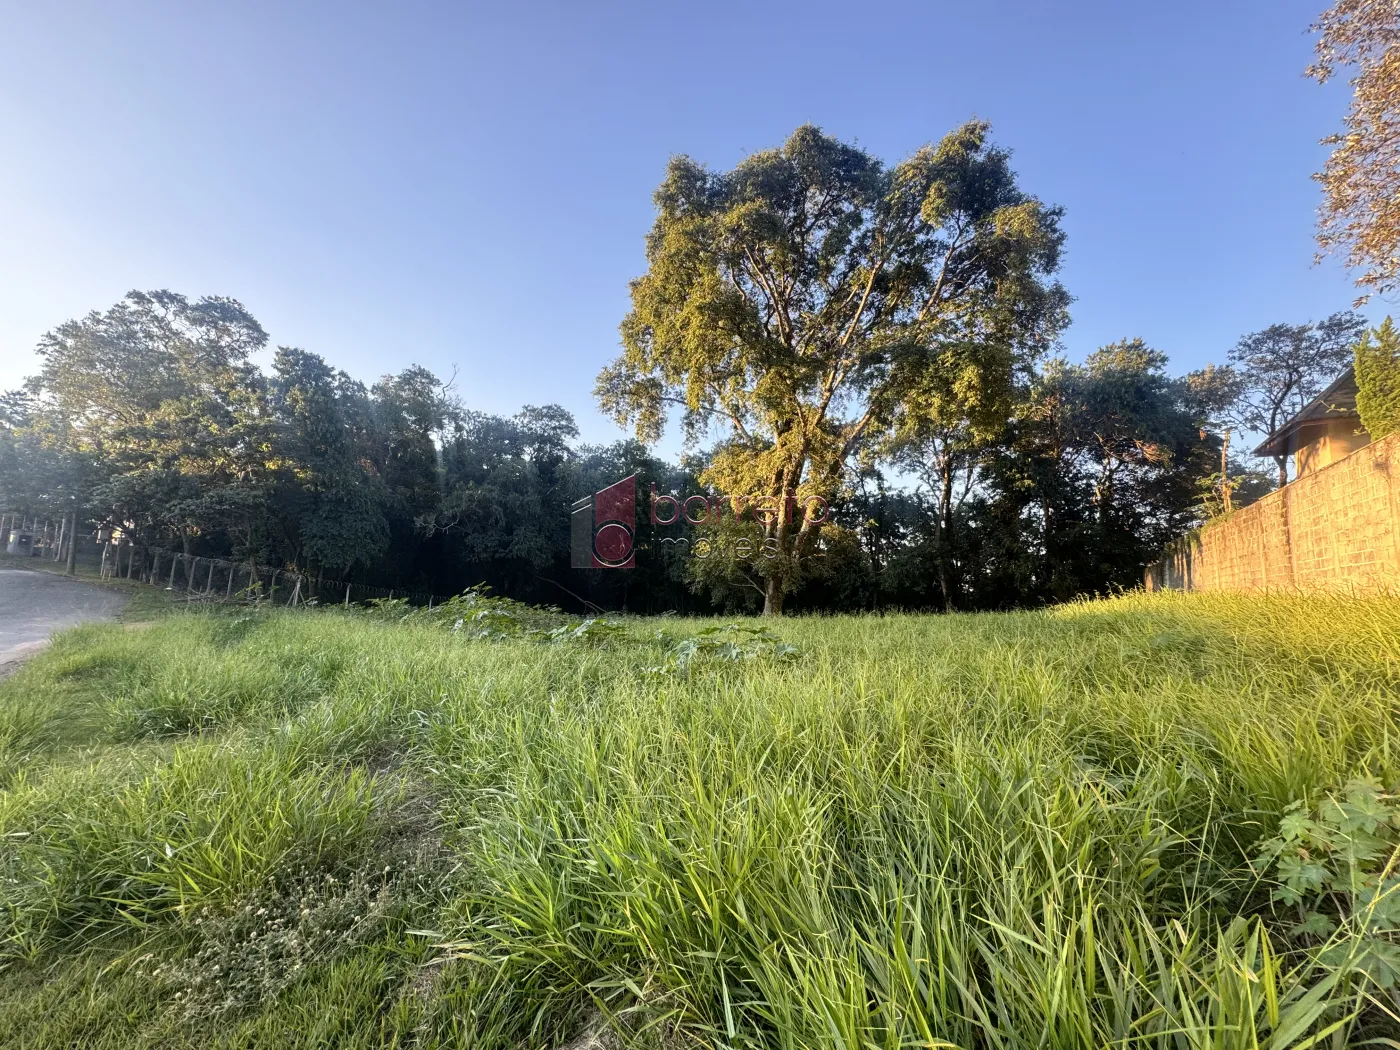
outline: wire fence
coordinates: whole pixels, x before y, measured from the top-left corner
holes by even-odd
[[[75,566],[97,571],[102,579],[123,579],[162,588],[190,601],[221,602],[260,600],[295,606],[302,604],[361,604],[380,599],[402,599],[416,605],[436,605],[448,599],[436,593],[327,578],[321,575],[214,557],[191,555],[179,550],[135,544],[122,537],[92,541],[93,532],[74,535],[67,518],[56,521],[15,513],[0,513],[0,552],[63,563],[71,555]]]
[[[294,607],[305,604],[356,606],[378,599],[403,599],[412,604],[432,606],[448,599],[443,596],[413,589],[387,588],[350,581],[330,579],[320,575],[214,557],[198,556],[166,548],[110,543],[103,547],[99,573],[103,579],[124,579],[164,589],[190,601],[219,602],[258,600]]]

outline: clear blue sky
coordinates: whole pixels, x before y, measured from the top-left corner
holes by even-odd
[[[366,381],[414,362],[450,374],[468,406],[508,414],[524,403],[559,402],[578,414],[586,438],[609,441],[620,434],[592,405],[592,377],[615,352],[630,278],[642,272],[651,193],[673,152],[725,167],[809,121],[893,161],[973,115],[989,119],[1028,191],[1068,209],[1064,282],[1077,299],[1064,348],[1076,360],[1100,344],[1136,334],[1168,353],[1180,371],[1220,358],[1239,335],[1277,321],[1303,321],[1346,307],[1356,293],[1338,263],[1312,266],[1318,139],[1340,124],[1346,85],[1322,89],[1300,76],[1312,52],[1306,28],[1326,0],[1179,0],[1175,2],[745,3],[134,3],[7,3],[0,50],[0,387],[12,387],[34,367],[30,350],[44,330],[141,287],[233,296],[246,303],[277,343],[305,346]]]

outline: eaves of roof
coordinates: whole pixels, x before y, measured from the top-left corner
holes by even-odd
[[[1257,456],[1280,456],[1288,454],[1290,438],[1303,426],[1332,419],[1357,417],[1356,399],[1357,389],[1353,368],[1349,365],[1327,388],[1268,437],[1253,453]]]

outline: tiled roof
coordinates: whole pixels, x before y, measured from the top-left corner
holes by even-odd
[[[1289,450],[1289,438],[1302,426],[1337,418],[1356,418],[1358,414],[1356,406],[1357,387],[1353,368],[1349,365],[1325,390],[1266,439],[1253,453],[1258,456],[1285,456]]]

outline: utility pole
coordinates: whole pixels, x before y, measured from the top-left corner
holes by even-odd
[[[1231,429],[1225,428],[1223,435],[1221,458],[1221,489],[1224,514],[1231,513],[1232,509],[1230,480],[1228,472],[1228,451],[1231,434]]]

